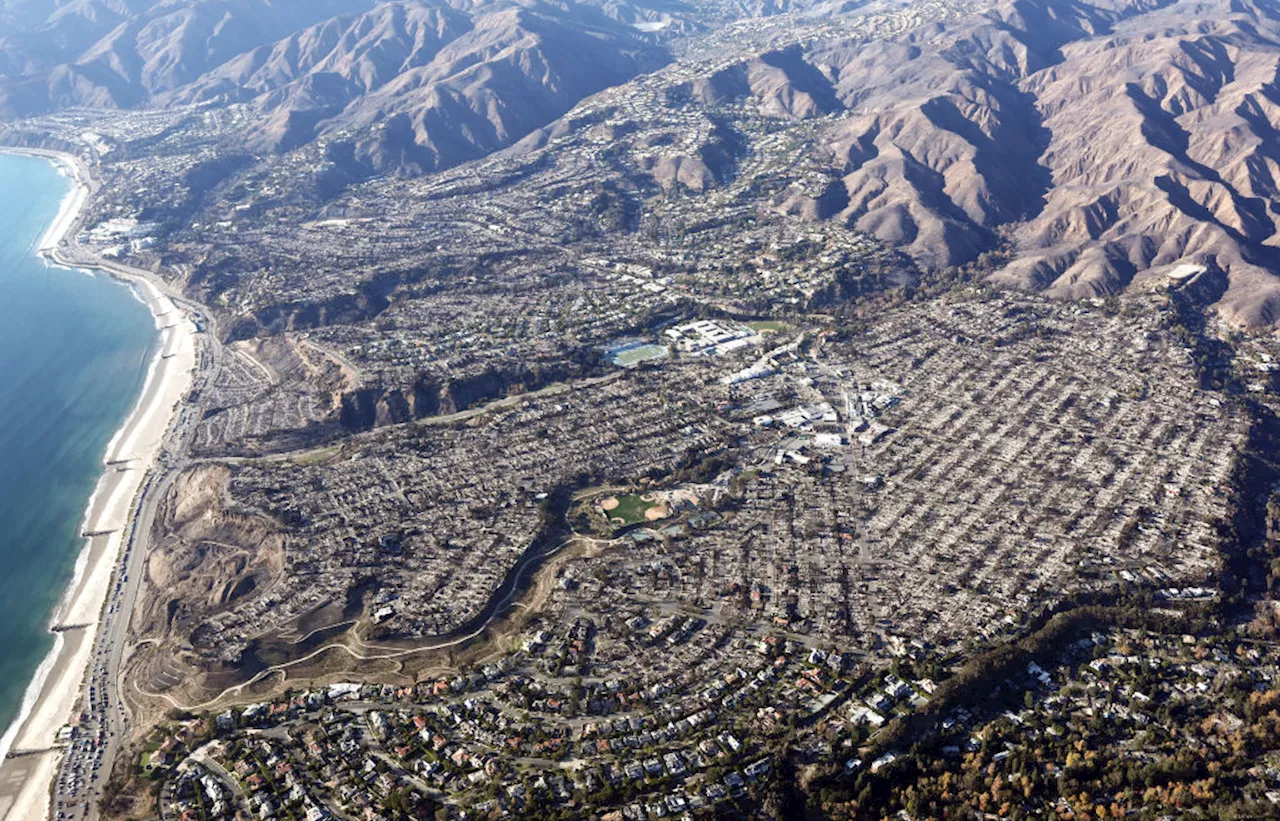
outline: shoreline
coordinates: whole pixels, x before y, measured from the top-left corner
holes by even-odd
[[[29,718],[63,648],[63,636],[57,632],[53,644],[33,673],[24,692],[18,713],[0,736],[0,767],[12,748],[19,731]],[[71,177],[71,187],[61,201],[58,213],[40,238],[34,250],[48,264],[47,247],[51,238],[56,244],[69,228],[70,223],[81,206],[79,202],[85,189],[75,177]],[[78,584],[86,568],[89,550],[87,544],[77,555],[72,578],[51,614],[46,630],[59,623],[59,612],[64,606],[68,595]],[[89,512],[97,493],[97,486],[91,495],[81,522],[80,533],[86,532]],[[65,164],[50,157],[62,176],[68,177],[68,170]],[[39,155],[14,151],[10,153],[42,159]]]
[[[51,614],[48,629],[55,634],[54,644],[29,681],[19,713],[0,739],[0,818],[27,821],[48,818],[62,749],[55,743],[62,727],[78,724],[106,606],[124,560],[137,499],[158,459],[181,402],[190,388],[196,363],[195,324],[147,277],[63,258],[59,249],[68,238],[92,192],[88,173],[77,157],[39,149],[0,148],[1,152],[51,161],[72,185],[52,222],[33,250],[49,265],[93,275],[104,274],[129,288],[150,310],[157,333],[139,397],[108,443],[103,456],[103,470],[86,505],[80,531],[84,541],[71,579]],[[41,751],[15,758],[6,757],[14,751]]]

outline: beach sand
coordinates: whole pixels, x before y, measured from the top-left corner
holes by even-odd
[[[40,819],[47,818],[50,786],[56,775],[58,756],[57,752],[52,751],[41,754],[6,760],[0,771],[0,817],[18,821],[25,818]],[[22,815],[25,812],[33,812],[31,816]]]
[[[104,460],[107,466],[89,502],[83,532],[97,534],[87,539],[74,578],[54,614],[51,625],[84,625],[62,632],[40,672],[48,672],[42,683],[39,672],[29,688],[22,713],[6,736],[13,752],[53,748],[59,729],[76,720],[100,619],[109,594],[139,490],[149,470],[154,466],[178,406],[189,390],[196,361],[195,326],[153,283],[138,277],[128,282],[151,310],[161,332],[140,398],[109,445]],[[7,757],[0,765],[0,820],[35,821],[47,818],[59,752]],[[37,249],[50,258],[75,222],[88,194],[85,172],[70,158],[38,152],[30,152],[59,163],[75,187]]]

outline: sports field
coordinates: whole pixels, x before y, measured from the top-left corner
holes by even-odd
[[[635,524],[654,521],[671,516],[671,511],[667,504],[653,494],[630,494],[608,497],[600,501],[600,508],[608,519],[610,524],[617,528],[625,527]]]
[[[648,361],[666,358],[669,352],[666,346],[650,344],[642,344],[623,347],[611,352],[609,359],[615,365],[623,367],[630,367]]]

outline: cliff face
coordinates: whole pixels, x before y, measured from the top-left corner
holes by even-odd
[[[323,301],[274,305],[259,311],[251,317],[243,318],[230,328],[225,341],[232,342],[246,340],[263,333],[270,334],[308,330],[331,324],[353,324],[372,319],[386,309],[388,303],[385,296],[362,289],[359,293],[338,295]]]
[[[341,398],[340,423],[345,431],[359,431],[441,415],[453,414],[506,396],[540,389],[551,384],[583,376],[591,367],[574,361],[531,366],[515,363],[508,367],[492,368],[473,376],[443,382],[428,378],[418,381],[409,389],[368,387],[344,393]]]
[[[155,593],[141,599],[146,603],[138,621],[157,634],[183,634],[203,619],[268,586],[283,571],[284,540],[267,519],[240,512],[229,511],[222,505],[231,471],[218,465],[195,468],[180,476],[162,506],[157,532],[162,533],[164,549],[152,551],[147,562],[147,581]]]

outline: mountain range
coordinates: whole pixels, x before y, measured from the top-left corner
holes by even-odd
[[[253,151],[285,152],[326,133],[358,131],[360,155],[375,169],[419,173],[453,165],[501,148],[563,113],[587,95],[662,65],[669,59],[665,49],[633,23],[646,15],[614,5],[609,10],[570,2],[371,2],[367,0],[114,0],[67,0],[43,18],[32,1],[9,0],[0,13],[0,109],[9,118],[71,107],[124,108],[200,104],[245,106],[254,124],[245,135],[245,146]]]
[[[827,178],[821,191],[786,188],[761,207],[815,221],[838,221],[898,248],[924,271],[963,265],[995,250],[1008,261],[985,273],[994,281],[1066,297],[1106,294],[1169,275],[1205,282],[1230,320],[1257,325],[1280,320],[1280,9],[1262,0],[1003,0],[967,7],[894,36],[867,38],[816,37],[772,50],[749,51],[692,80],[682,75],[676,90],[697,105],[808,125]],[[723,21],[787,13],[805,21],[865,13],[851,4],[737,3],[726,8],[614,0],[63,0],[4,0],[0,5],[0,115],[9,119],[71,107],[231,106],[244,115],[243,147],[259,155],[281,154],[339,134],[364,173],[424,174],[448,168],[568,128],[560,118],[589,96],[659,70],[676,60],[680,35],[714,32]],[[722,172],[668,159],[650,170],[695,191],[715,185]]]
[[[962,265],[991,250],[1012,258],[989,275],[993,281],[1070,298],[1107,294],[1167,276],[1203,281],[1228,319],[1248,325],[1274,324],[1280,313],[1280,9],[1261,0],[1099,0],[1012,0],[887,40],[826,41],[753,57],[691,84],[690,92],[706,103],[748,99],[755,110],[819,123],[817,143],[831,178],[823,193],[789,191],[775,198],[775,209],[817,220],[838,220],[902,249],[924,270]]]

